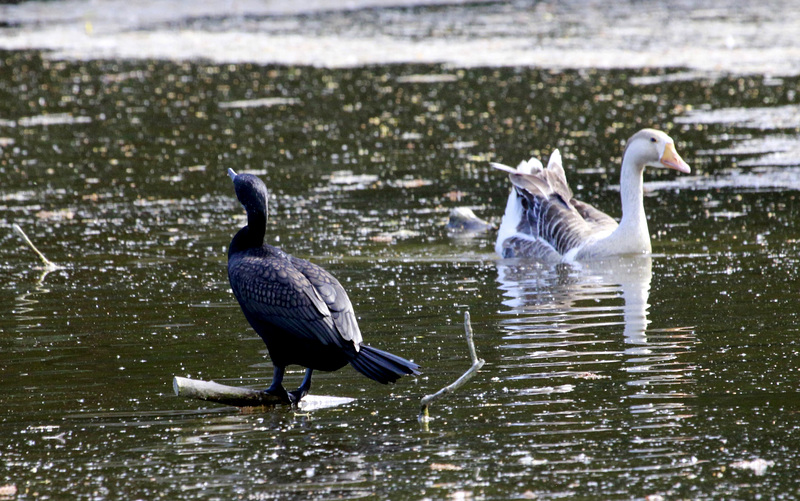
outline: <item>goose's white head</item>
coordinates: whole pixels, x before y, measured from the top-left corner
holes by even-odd
[[[691,169],[676,151],[673,139],[663,132],[652,129],[643,129],[632,136],[628,141],[624,152],[623,159],[631,158],[637,166],[648,166],[673,169],[683,173],[690,173]]]

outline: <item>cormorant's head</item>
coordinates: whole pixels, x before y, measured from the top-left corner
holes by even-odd
[[[249,215],[259,215],[266,218],[267,212],[267,208],[268,192],[266,186],[262,180],[255,176],[250,174],[236,174],[233,170],[229,168],[228,173],[234,184],[236,196]]]

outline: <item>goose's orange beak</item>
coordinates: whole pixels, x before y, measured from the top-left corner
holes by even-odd
[[[660,163],[666,167],[676,170],[683,173],[690,173],[691,171],[690,167],[680,156],[677,152],[673,143],[670,142],[666,144],[664,151],[660,159]]]

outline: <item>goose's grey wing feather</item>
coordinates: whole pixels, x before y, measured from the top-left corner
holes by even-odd
[[[541,238],[548,243],[561,255],[582,244],[593,232],[592,228],[572,203],[572,192],[561,172],[544,170],[540,175],[513,174],[509,176],[522,202],[530,236]]]
[[[539,238],[534,239],[517,236],[513,236],[506,239],[502,242],[501,258],[514,258],[519,257],[532,258],[544,263],[553,262],[557,262],[561,260],[561,256],[552,245]]]
[[[618,225],[617,221],[607,214],[597,209],[588,203],[582,202],[573,198],[570,202],[587,223],[596,231],[610,230],[613,231]]]

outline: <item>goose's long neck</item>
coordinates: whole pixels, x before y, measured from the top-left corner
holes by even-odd
[[[622,211],[622,217],[620,225],[629,225],[638,226],[642,221],[646,222],[643,203],[643,167],[636,165],[633,160],[626,156],[623,161],[620,177],[620,184]]]
[[[620,184],[622,211],[622,217],[618,231],[643,251],[650,251],[650,240],[643,200],[643,166],[638,165],[631,155],[625,155],[621,170]]]

